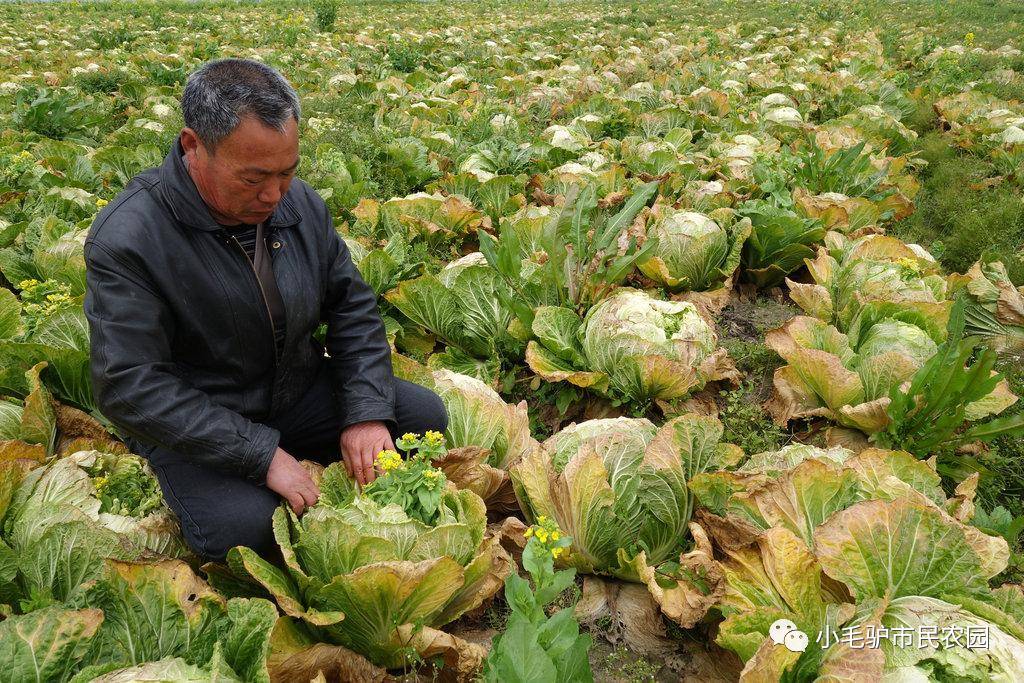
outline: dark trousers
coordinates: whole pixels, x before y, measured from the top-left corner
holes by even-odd
[[[235,475],[193,463],[187,457],[162,448],[155,448],[147,457],[158,479],[166,502],[179,518],[185,540],[200,557],[210,561],[223,561],[228,550],[237,545],[249,546],[264,556],[273,556],[277,553],[271,529],[271,516],[283,499],[264,486]],[[333,400],[329,378],[325,372],[291,410],[266,423],[281,432],[280,447],[298,459],[308,459],[326,465],[340,459],[340,425],[344,422]],[[444,431],[447,425],[447,416],[443,403],[435,393],[421,386],[395,378],[395,389],[397,426],[391,433],[393,439],[406,432]]]

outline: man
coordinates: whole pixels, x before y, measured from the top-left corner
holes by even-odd
[[[361,485],[373,481],[375,454],[392,447],[398,433],[446,429],[445,406],[431,390],[393,378],[389,348],[373,292],[360,277],[321,197],[295,174],[299,161],[298,128],[300,109],[297,94],[278,72],[256,61],[229,59],[207,63],[190,76],[181,99],[185,126],[161,167],[138,174],[97,217],[86,240],[87,287],[85,307],[91,330],[91,374],[99,410],[127,434],[129,446],[148,459],[192,549],[205,559],[222,561],[231,546],[247,545],[262,553],[274,552],[270,518],[283,498],[299,515],[319,497],[317,486],[296,458],[309,458],[325,464],[342,457],[347,470]],[[327,324],[326,351],[313,336],[321,321]]]

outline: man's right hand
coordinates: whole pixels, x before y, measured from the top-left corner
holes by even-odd
[[[295,513],[301,515],[306,507],[314,505],[317,501],[320,494],[319,488],[312,479],[307,471],[295,458],[281,448],[277,448],[267,473],[266,480],[267,487],[288,501]]]

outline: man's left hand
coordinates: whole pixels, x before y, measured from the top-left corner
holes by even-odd
[[[340,445],[343,461],[349,476],[354,478],[359,484],[365,486],[376,479],[375,460],[378,453],[383,450],[391,450],[395,448],[389,432],[384,423],[380,421],[373,421],[353,424],[343,431],[340,438]]]

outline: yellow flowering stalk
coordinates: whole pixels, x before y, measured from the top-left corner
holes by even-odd
[[[571,539],[563,536],[555,520],[541,514],[537,519],[537,523],[527,528],[524,533],[524,537],[528,540],[528,548],[531,543],[535,544],[538,552],[549,555],[553,559],[557,559],[565,554],[566,548],[571,544]]]

